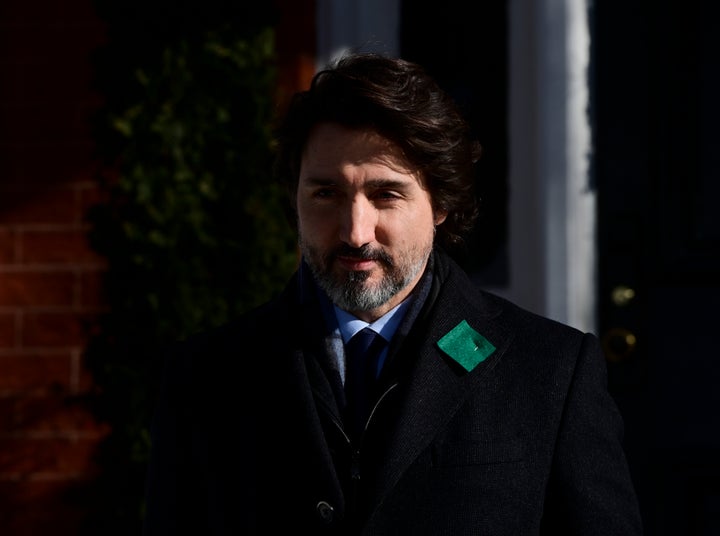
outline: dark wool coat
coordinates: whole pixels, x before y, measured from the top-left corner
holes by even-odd
[[[152,452],[148,478],[145,535],[239,535],[243,534],[384,535],[633,535],[642,534],[638,507],[622,448],[622,419],[606,388],[606,366],[596,337],[531,313],[477,288],[447,255],[435,251],[429,295],[411,328],[399,334],[382,379],[382,396],[370,420],[361,447],[352,449],[342,428],[341,407],[344,403],[338,375],[327,355],[327,333],[318,302],[297,273],[281,296],[224,328],[193,337],[169,354],[152,430]],[[457,336],[442,350],[438,343],[450,331]],[[480,358],[474,358],[468,341],[480,347]]]

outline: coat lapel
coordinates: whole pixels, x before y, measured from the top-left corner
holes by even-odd
[[[396,483],[420,453],[426,449],[437,434],[455,414],[469,395],[478,390],[506,351],[512,340],[512,334],[504,330],[494,319],[497,313],[487,304],[482,294],[476,291],[467,292],[474,286],[466,277],[453,271],[452,277],[446,282],[433,307],[434,313],[415,332],[419,338],[419,352],[408,379],[397,387],[402,393],[395,432],[390,437],[383,463],[377,475],[376,506]],[[482,355],[478,357],[467,354],[480,351]]]

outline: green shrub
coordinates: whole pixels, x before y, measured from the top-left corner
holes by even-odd
[[[236,3],[204,2],[202,11],[187,3],[176,5],[98,2],[98,11],[107,23],[108,41],[95,57],[97,86],[105,102],[96,119],[95,134],[103,165],[99,179],[108,197],[89,211],[91,245],[107,259],[105,290],[109,311],[99,319],[85,356],[97,389],[91,402],[99,418],[113,430],[98,452],[102,473],[97,485],[89,531],[96,534],[136,534],[142,515],[142,491],[149,446],[148,427],[163,345],[224,322],[277,293],[298,262],[294,235],[283,208],[283,192],[271,180],[271,125],[274,108],[276,69],[272,12],[247,11]]]

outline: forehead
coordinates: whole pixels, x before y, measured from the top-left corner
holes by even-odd
[[[399,147],[372,129],[353,129],[334,123],[321,123],[314,126],[310,133],[302,155],[301,169],[314,168],[336,168],[348,165],[358,166],[363,165],[373,165],[384,166],[402,174],[414,174],[408,161]]]

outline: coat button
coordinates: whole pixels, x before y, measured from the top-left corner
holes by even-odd
[[[316,509],[320,518],[325,524],[329,524],[333,521],[334,515],[334,509],[327,501],[321,501],[316,505]]]

